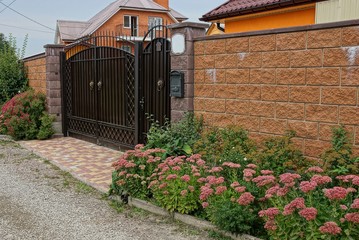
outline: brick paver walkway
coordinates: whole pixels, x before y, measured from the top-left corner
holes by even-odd
[[[32,140],[34,141],[21,141],[20,144],[24,147],[32,151],[36,154],[50,161],[63,170],[71,173],[75,177],[102,192],[107,192],[111,181],[111,174],[113,169],[110,165],[116,160],[117,160],[122,153],[114,150],[103,147],[87,142],[73,138],[67,137],[65,138],[56,138],[44,141]]]

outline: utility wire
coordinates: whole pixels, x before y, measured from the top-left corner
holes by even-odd
[[[6,10],[8,7],[9,9],[9,5],[10,6],[17,0],[13,0],[12,2],[3,9],[0,11],[0,14]],[[2,0],[0,2],[1,4]]]
[[[28,17],[21,13],[17,11],[10,7],[10,5],[7,5],[1,2],[0,3],[0,4],[4,5],[6,7],[16,13],[33,22],[41,26],[51,30],[53,31],[57,31],[56,30],[41,23],[29,17]]]
[[[9,25],[0,23],[0,26],[3,26],[12,28],[16,28],[24,30],[33,31],[37,32],[48,33],[53,34],[53,32],[47,31],[38,30],[34,29],[26,28],[18,26]]]

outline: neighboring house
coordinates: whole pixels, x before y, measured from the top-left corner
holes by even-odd
[[[186,17],[169,7],[169,0],[116,0],[89,20],[87,21],[72,21],[58,20],[57,25],[55,39],[55,44],[63,44],[67,45],[82,37],[91,36],[102,33],[114,33],[133,41],[139,41],[143,39],[145,33],[152,27],[156,25],[169,25],[169,24],[181,22],[187,19]]]
[[[359,0],[300,0],[296,1],[290,0],[230,0],[202,16],[199,20],[215,23],[220,23],[225,24],[225,33],[235,33],[239,32],[263,30],[269,29],[300,26],[321,23],[347,20],[359,18]]]

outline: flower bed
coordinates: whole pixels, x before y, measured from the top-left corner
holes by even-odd
[[[269,140],[260,148],[254,145],[243,130],[234,130],[227,129],[213,131],[204,135],[192,146],[194,152],[203,153],[184,156],[168,156],[168,150],[156,149],[148,149],[142,145],[138,145],[135,150],[126,152],[114,165],[112,190],[126,199],[127,195],[149,201],[169,211],[192,215],[202,219],[208,220],[221,229],[236,234],[248,234],[265,239],[359,239],[359,191],[358,158],[353,157],[344,131],[335,130],[333,144],[335,148],[329,150],[323,155],[323,159],[314,164],[304,157],[300,151],[296,150],[291,142],[291,136]]]

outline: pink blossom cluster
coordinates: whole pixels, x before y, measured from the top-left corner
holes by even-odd
[[[263,176],[259,176],[255,178],[252,179],[252,182],[256,183],[257,186],[260,187],[268,185],[273,185],[275,184],[276,178],[272,175],[265,175]]]
[[[237,201],[237,203],[244,206],[248,205],[254,201],[255,199],[255,198],[250,192],[246,192],[242,194]]]
[[[225,162],[221,165],[224,166],[226,166],[232,168],[240,168],[241,166],[242,165],[231,162]]]
[[[307,193],[311,191],[315,190],[318,185],[317,182],[313,181],[304,181],[300,183],[300,190],[305,193]]]
[[[359,209],[359,198],[356,198],[353,202],[351,206],[352,209]]]
[[[336,177],[337,179],[347,183],[351,182],[354,185],[359,186],[359,176],[357,175],[344,175]]]
[[[200,200],[204,201],[208,199],[208,197],[212,195],[214,191],[210,186],[205,186],[207,185],[201,187],[200,197]]]
[[[261,170],[261,174],[266,175],[272,175],[274,172],[270,170]]]
[[[328,176],[314,175],[311,179],[312,182],[316,182],[318,186],[319,185],[324,185],[328,183],[331,183],[332,182],[332,178],[331,178]]]
[[[258,213],[260,217],[266,217],[270,219],[274,219],[275,217],[276,216],[280,214],[280,210],[277,208],[269,208],[265,210],[262,210]]]
[[[304,172],[309,173],[323,173],[324,171],[323,169],[317,166],[314,166],[309,168]]]
[[[181,177],[181,180],[185,182],[189,182],[191,178],[190,177],[189,175],[185,175]]]
[[[215,193],[216,195],[220,195],[227,190],[227,187],[225,186],[219,186],[217,187],[216,188],[216,192]]]
[[[299,215],[306,219],[308,221],[314,220],[316,217],[318,213],[317,209],[313,207],[309,207],[311,208],[303,208],[303,209],[299,211]]]
[[[323,223],[325,224],[319,228],[320,232],[333,235],[337,235],[341,233],[342,231],[342,229],[336,224],[338,223],[332,222],[325,222],[327,223]]]
[[[284,207],[283,215],[290,215],[297,209],[301,209],[305,208],[305,202],[304,198],[296,198]]]
[[[298,174],[288,173],[284,173],[279,176],[280,178],[280,182],[285,184],[287,186],[293,186],[295,182],[296,179],[300,179],[302,177]]]
[[[212,173],[217,173],[223,171],[223,168],[221,167],[213,167],[213,168],[207,171],[207,172]]]
[[[256,172],[255,170],[248,168],[247,168],[243,170],[243,174],[244,180],[248,182],[252,180],[251,179],[253,178],[253,176]]]
[[[354,212],[356,213],[347,213],[344,218],[349,222],[355,223],[359,224],[359,212]]]
[[[333,187],[335,188],[328,189],[324,189],[324,195],[331,200],[341,200],[346,198],[347,194],[348,194],[346,189],[341,187]]]

